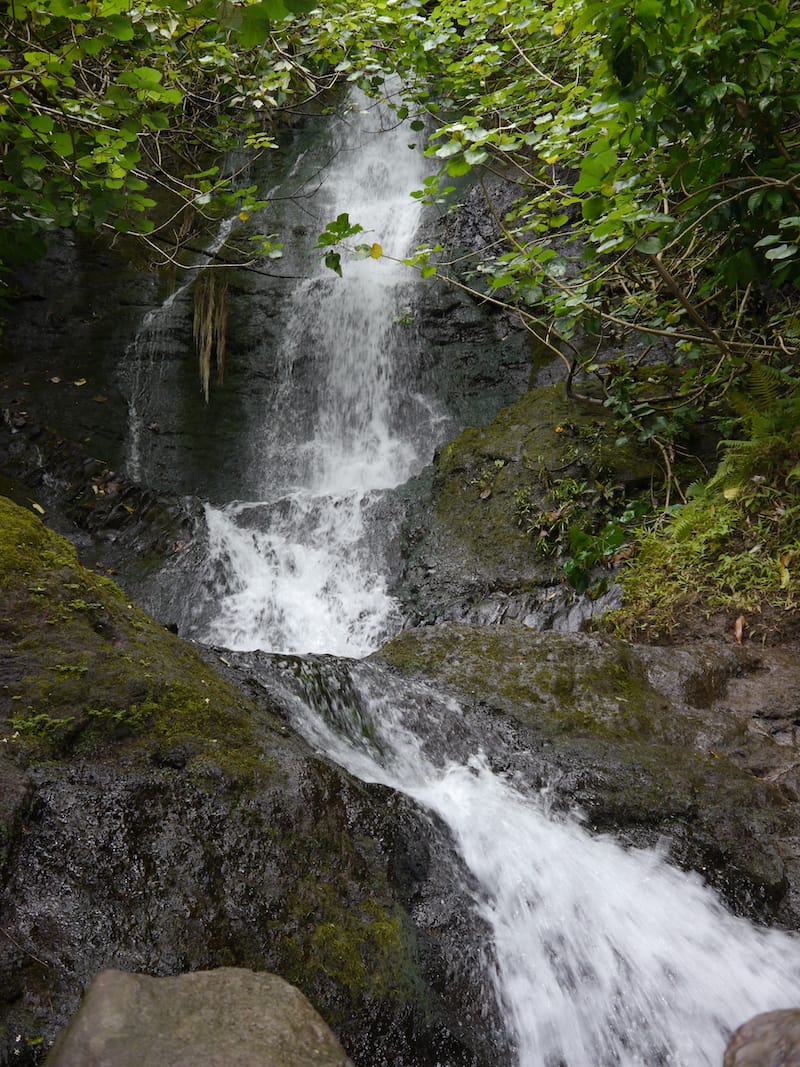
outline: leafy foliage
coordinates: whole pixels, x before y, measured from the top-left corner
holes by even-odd
[[[634,535],[634,531],[648,510],[648,503],[643,500],[625,500],[624,486],[596,482],[592,485],[572,478],[564,478],[552,482],[548,488],[552,504],[550,509],[538,507],[532,491],[523,489],[517,493],[516,502],[517,521],[532,539],[536,553],[545,557],[558,556],[562,558],[564,575],[571,588],[578,594],[588,593],[596,598],[608,589],[608,577],[597,571],[610,568],[628,553],[627,547]]]
[[[568,363],[570,386],[581,380],[620,417],[621,433],[652,444],[661,458],[669,498],[674,468],[674,444],[698,418],[717,415],[753,365],[774,365],[797,381],[800,328],[800,185],[800,5],[794,0],[558,0],[545,4],[538,0],[453,0],[432,4],[376,0],[353,9],[333,0],[326,11],[344,28],[338,42],[319,24],[321,49],[346,76],[378,91],[386,72],[399,72],[407,87],[396,111],[425,142],[441,170],[413,195],[429,203],[450,204],[462,178],[469,176],[483,186],[497,225],[497,240],[470,258],[439,243],[421,247],[409,261],[425,277],[437,274],[485,299],[515,308],[539,346]],[[666,389],[652,389],[634,365],[647,360],[648,343],[656,344],[671,367]],[[520,193],[510,208],[492,200],[492,180],[499,174]]]
[[[262,116],[309,88],[301,66],[291,63],[288,40],[280,39],[282,19],[307,6],[306,0],[262,0],[219,3],[215,0],[151,0],[135,7],[124,0],[8,0],[0,17],[0,145],[0,262],[11,262],[36,250],[40,233],[58,227],[101,228],[146,236],[153,251],[192,227],[192,214],[202,215],[223,203],[247,213],[258,205],[254,189],[240,188],[220,170],[220,154],[242,140],[255,153],[275,146]],[[166,218],[159,218],[152,189],[167,199]]]

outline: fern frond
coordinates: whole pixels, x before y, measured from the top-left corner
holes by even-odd
[[[759,411],[764,412],[774,408],[778,402],[792,387],[797,388],[797,384],[784,372],[764,363],[754,363],[747,377],[747,385],[748,391]]]
[[[685,490],[685,494],[688,499],[693,500],[703,499],[707,494],[707,485],[699,480],[696,480],[689,484]]]

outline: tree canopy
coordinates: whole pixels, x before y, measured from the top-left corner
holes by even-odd
[[[764,513],[762,482],[770,486],[787,545],[798,539],[800,518],[793,500],[800,477],[800,2],[794,0],[325,0],[91,0],[3,0],[0,75],[0,264],[34,252],[46,231],[65,226],[133,233],[157,256],[169,256],[202,215],[227,210],[245,215],[260,203],[257,188],[240,188],[220,167],[232,145],[248,154],[270,151],[280,140],[283,117],[308,99],[351,81],[378,95],[391,74],[404,86],[395,109],[440,168],[414,196],[453,207],[465,181],[483,186],[498,229],[494,246],[454,264],[442,244],[422,247],[407,261],[425,276],[437,275],[516,311],[539,345],[568,363],[568,383],[582,382],[617,418],[621,441],[632,435],[656,449],[664,468],[665,506],[692,495],[676,476],[676,448],[691,423],[715,418],[722,436],[747,442],[749,449],[730,447],[713,492],[739,494],[753,512]],[[319,250],[333,270],[341,271],[340,245],[359,231],[356,206],[320,235]],[[510,206],[492,201],[495,178],[516,190]],[[650,342],[669,353],[657,367],[647,357]],[[261,251],[276,254],[276,242],[268,235]],[[363,253],[381,255],[378,242]]]
[[[256,190],[232,190],[231,181],[220,177],[220,157],[240,143],[253,153],[272,148],[271,122],[274,111],[316,87],[290,53],[291,43],[281,37],[280,28],[291,14],[309,6],[304,0],[265,0],[251,4],[212,0],[148,0],[140,5],[122,0],[8,0],[1,21],[0,67],[0,262],[34,252],[41,234],[54,228],[109,229],[143,235],[174,233],[176,219],[188,208],[200,213],[220,197],[246,211]]]

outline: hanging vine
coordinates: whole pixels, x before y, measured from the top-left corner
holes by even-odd
[[[227,271],[222,269],[205,269],[198,275],[194,287],[194,303],[193,334],[198,357],[200,381],[206,403],[209,399],[212,359],[216,364],[216,377],[218,385],[222,383],[224,376],[226,345],[227,305],[226,299],[228,283]]]

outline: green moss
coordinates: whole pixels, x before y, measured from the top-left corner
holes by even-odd
[[[621,577],[625,604],[601,620],[602,628],[625,638],[659,640],[676,635],[685,626],[687,616],[706,619],[719,612],[728,615],[730,633],[737,615],[748,617],[751,636],[766,638],[800,616],[800,507],[787,505],[794,499],[790,493],[784,503],[762,490],[751,489],[747,496],[726,498],[724,494],[705,494],[685,507],[666,526],[641,536],[636,555]]]
[[[709,730],[703,713],[671,700],[648,684],[645,661],[623,642],[581,634],[537,633],[510,625],[490,630],[450,624],[403,632],[375,655],[397,669],[455,687],[456,695],[484,713],[497,708],[525,728],[517,744],[541,750],[547,765],[566,769],[571,777],[570,795],[582,806],[593,829],[643,831],[655,841],[675,825],[677,853],[714,880],[714,869],[727,869],[719,888],[737,893],[741,884],[742,899],[779,900],[783,891],[783,869],[773,841],[791,831],[770,787],[725,759],[701,753],[695,747]]]
[[[308,857],[309,875],[294,883],[283,913],[275,920],[281,943],[280,973],[299,986],[314,1000],[330,1002],[325,990],[332,985],[339,989],[339,1006],[326,1014],[332,1026],[350,1022],[351,1004],[363,1002],[364,996],[403,1002],[425,998],[425,988],[419,972],[415,929],[407,915],[394,903],[388,903],[390,896],[387,886],[375,878],[370,896],[354,898],[354,883],[349,879],[348,868],[356,860],[349,840],[336,838],[343,854],[327,856],[323,838]],[[308,851],[308,842],[298,842],[298,851],[301,856]],[[334,861],[331,867],[326,866],[327,859]]]
[[[82,568],[70,543],[47,529],[35,515],[0,497],[0,646],[13,666],[9,681],[0,690],[0,731],[10,737],[8,748],[24,760],[67,758],[72,754],[102,756],[109,746],[124,745],[131,757],[148,758],[154,753],[182,748],[189,763],[200,773],[213,765],[241,780],[270,772],[253,732],[258,715],[245,699],[186,645],[129,602],[111,581]]]
[[[604,642],[574,634],[536,633],[524,627],[508,625],[493,630],[452,624],[403,632],[384,646],[377,656],[406,673],[421,674],[447,683],[472,698],[487,702],[551,734],[629,739],[673,737],[675,726],[660,722],[653,710],[664,706],[664,699],[651,688],[640,665],[629,656],[623,644],[613,641]]]
[[[367,993],[371,996],[407,1000],[413,992],[412,973],[401,916],[391,914],[373,898],[369,898],[356,908],[344,910],[334,899],[328,887],[317,885],[317,900],[320,918],[316,922],[309,938],[307,966],[312,974],[317,969],[355,996]],[[318,903],[324,898],[321,909]]]
[[[476,562],[482,571],[511,576],[523,584],[542,573],[542,558],[538,558],[518,514],[520,498],[524,497],[531,512],[553,510],[549,491],[555,482],[568,478],[585,480],[587,485],[649,485],[655,469],[652,456],[640,453],[630,444],[618,448],[615,430],[601,408],[567,399],[563,385],[534,389],[506,408],[485,428],[468,428],[439,454],[435,484],[437,518]]]

